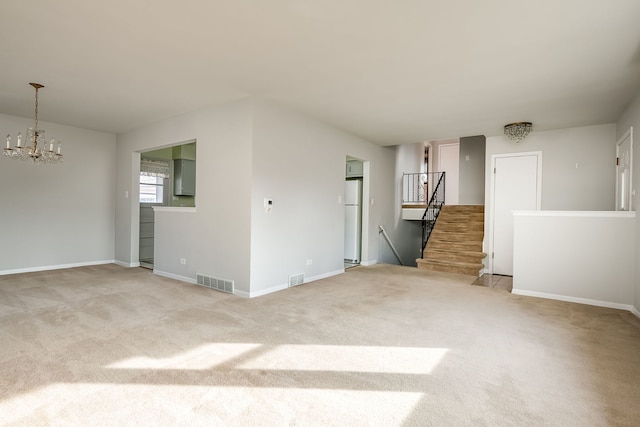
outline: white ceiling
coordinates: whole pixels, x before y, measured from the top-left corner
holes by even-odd
[[[0,5],[0,113],[33,117],[33,90],[27,83],[34,81],[47,86],[40,93],[40,120],[117,133],[180,114],[252,95],[272,99],[383,146],[478,134],[499,135],[505,123],[525,120],[534,122],[534,131],[615,122],[640,88],[640,1],[636,0],[115,0],[103,1],[62,0],[1,0]]]

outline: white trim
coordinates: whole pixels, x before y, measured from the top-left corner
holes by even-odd
[[[360,259],[367,258],[369,254],[370,226],[371,218],[371,163],[367,160],[362,160],[363,164],[362,196],[361,207],[361,228],[360,235],[361,233],[360,252]]]
[[[129,268],[136,267],[140,267],[140,263],[138,262],[129,263],[122,261],[116,260],[115,259],[113,263],[120,266]]]
[[[612,217],[635,218],[635,211],[541,211],[533,211],[530,210],[526,211],[513,211],[513,216],[524,216],[547,217],[596,217],[607,218]]]
[[[489,250],[487,254],[488,263],[486,267],[487,271],[493,274],[494,270],[493,260],[494,246],[495,196],[495,180],[496,174],[493,172],[496,167],[496,159],[501,158],[531,156],[537,156],[537,191],[536,210],[541,210],[542,190],[542,163],[543,151],[533,151],[529,152],[521,152],[497,154],[491,154],[490,172],[489,206],[489,213],[486,224],[490,230],[485,230],[485,235],[488,235],[488,240]]]
[[[286,284],[277,285],[272,287],[257,291],[253,292],[248,292],[249,298],[253,298],[258,297],[272,293],[284,290],[289,288],[288,284],[284,283]]]
[[[238,296],[239,297],[246,298],[250,298],[250,296],[248,292],[238,290],[234,290],[234,295]]]
[[[154,269],[153,273],[160,276],[177,280],[185,282],[192,284],[197,284],[197,280],[193,278],[188,277],[162,271]]]
[[[183,207],[163,206],[151,206],[155,213],[156,212],[162,212],[183,213],[196,213],[196,207]]]
[[[636,317],[640,319],[640,312],[639,310],[634,307],[636,306],[631,306],[631,310],[630,308],[631,313],[635,315]]]
[[[319,280],[342,274],[346,271],[345,270],[344,268],[330,272],[314,276],[308,277],[310,278],[305,278],[305,282],[303,283],[308,283]]]
[[[288,284],[280,284],[272,287],[257,291],[248,293],[243,291],[236,291],[236,295],[248,298],[254,298],[258,297],[272,293],[284,290],[289,288]],[[344,273],[344,268],[338,270],[306,278],[302,285],[326,278],[338,275]]]
[[[631,210],[633,205],[633,126],[630,126],[623,136],[616,142],[616,158],[618,158],[620,153],[619,152],[620,145],[625,141],[628,136],[630,144],[629,151],[630,158],[629,173],[628,206],[628,210]],[[619,165],[616,164],[615,173],[616,190],[615,197],[615,209],[618,209],[619,203],[619,193],[618,170]]]
[[[377,259],[373,259],[375,260],[367,261],[361,261],[360,265],[365,266],[371,266],[377,264]]]
[[[602,307],[625,310],[633,312],[634,307],[631,305],[590,299],[575,297],[546,293],[532,291],[513,289],[511,294],[533,297],[549,299],[570,302],[583,304]]]
[[[6,270],[0,271],[0,275],[6,275],[27,273],[34,272],[54,270],[80,267],[100,265],[110,264],[114,264],[116,262],[113,260],[102,260],[100,261],[92,261],[86,262],[65,264],[44,266],[32,267],[23,268],[17,269]]]

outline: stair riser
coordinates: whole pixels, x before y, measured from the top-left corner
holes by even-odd
[[[464,214],[452,214],[446,213],[441,219],[446,222],[477,222],[484,223],[484,214],[480,213],[477,214],[475,213],[463,215]]]
[[[418,269],[432,271],[453,273],[471,276],[478,277],[481,269],[460,267],[443,265],[430,264],[422,263],[418,263]]]
[[[481,253],[477,255],[471,255],[462,253],[448,252],[437,252],[426,250],[424,256],[424,260],[438,260],[459,262],[470,263],[482,263],[482,261],[485,257],[485,254]]]
[[[463,223],[445,222],[441,222],[437,221],[436,224],[436,229],[440,231],[458,231],[462,232],[483,231],[484,229],[484,223]]]
[[[428,249],[444,249],[448,250],[457,251],[455,250],[463,251],[474,252],[472,251],[481,252],[482,250],[482,242],[459,242],[443,241],[434,239],[430,239],[427,246]]]
[[[484,236],[484,232],[466,232],[468,233],[456,232],[442,231],[437,228],[432,232],[431,237],[441,241],[462,242],[482,242]]]
[[[462,214],[475,213],[473,214],[479,213],[484,214],[484,206],[464,206],[450,205],[446,205],[440,210],[449,214]]]

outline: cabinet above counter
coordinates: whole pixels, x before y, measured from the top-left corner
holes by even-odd
[[[346,178],[356,178],[363,177],[363,163],[364,162],[360,161],[351,160],[346,162]]]
[[[194,196],[196,189],[196,165],[194,160],[180,159],[174,159],[174,196]]]

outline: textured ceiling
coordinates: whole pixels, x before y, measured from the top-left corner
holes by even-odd
[[[478,134],[498,135],[505,123],[525,120],[534,122],[535,131],[614,122],[640,88],[640,1],[636,0],[465,0],[382,1],[378,0],[241,0],[123,1],[90,2],[75,0],[1,0],[0,5],[0,113],[32,117],[33,91],[28,82],[35,81],[47,86],[40,93],[40,120],[117,133],[179,114],[249,96],[272,99],[383,146]]]

